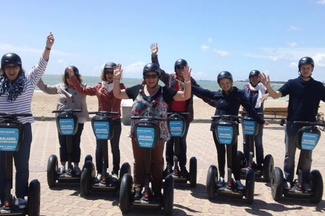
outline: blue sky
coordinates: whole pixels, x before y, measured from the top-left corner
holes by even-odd
[[[314,59],[316,64],[313,77],[321,81],[325,80],[325,10],[325,0],[210,0],[117,0],[113,1],[96,0],[92,1],[74,0],[38,1],[34,0],[24,1],[13,0],[1,2],[0,24],[2,28],[0,36],[0,49],[1,55],[7,52],[15,52],[22,57],[24,70],[29,70],[37,61],[42,52],[47,34],[52,31],[56,40],[51,53],[51,57],[46,74],[62,74],[66,66],[73,65],[78,67],[82,75],[91,76],[99,76],[101,69],[105,63],[111,61],[122,64],[124,69],[124,77],[132,78],[137,77],[141,78],[143,66],[151,61],[150,56],[150,43],[159,43],[159,58],[161,67],[169,73],[173,73],[174,62],[180,58],[186,59],[192,69],[192,76],[198,80],[216,80],[217,74],[221,71],[226,70],[231,72],[235,80],[242,80],[247,79],[248,74],[252,69],[257,69],[270,75],[272,81],[283,81],[297,77],[297,61],[304,56],[310,56]]]

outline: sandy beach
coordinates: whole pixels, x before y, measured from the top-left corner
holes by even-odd
[[[51,112],[56,109],[57,95],[51,95],[41,92],[35,92],[33,97],[32,104],[32,112],[34,116],[53,116],[55,115]],[[214,114],[215,108],[207,104],[200,99],[196,98],[194,100],[194,110],[195,114],[194,115],[195,119],[210,119]],[[98,107],[97,96],[87,96],[87,101],[88,111],[97,111]],[[287,107],[287,101],[275,100],[266,100],[265,103],[265,107]],[[319,112],[325,113],[325,103],[321,102]]]

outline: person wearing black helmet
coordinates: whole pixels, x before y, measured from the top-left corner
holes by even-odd
[[[172,101],[169,105],[168,112],[187,112],[190,114],[184,116],[186,120],[187,124],[184,134],[179,140],[179,151],[178,158],[180,166],[180,175],[184,176],[188,176],[189,174],[186,167],[187,156],[186,158],[187,146],[186,139],[190,124],[193,120],[194,115],[193,102],[193,95],[188,100],[184,101]],[[165,72],[165,71],[161,69],[161,75],[160,79],[163,83],[169,87],[179,90],[183,88],[184,84],[184,76],[183,78],[184,67],[188,66],[187,61],[183,59],[177,59],[174,65],[175,74],[169,74]],[[167,165],[165,171],[164,170],[165,175],[169,174],[173,172],[173,147],[174,139],[173,137],[166,143],[166,153],[165,151],[166,161]],[[151,56],[152,63],[155,63],[159,65],[158,57],[157,52],[158,54],[158,44],[155,43],[150,45],[152,55]],[[191,76],[190,82],[194,85],[199,86]]]
[[[69,80],[69,73],[73,73],[80,82],[82,82],[82,78],[78,69],[75,65],[66,67],[62,76],[62,83],[54,85],[46,85],[41,78],[37,85],[39,89],[48,94],[57,94],[58,98],[56,110],[73,109],[79,109],[82,111],[76,113],[78,120],[78,129],[76,133],[72,137],[72,161],[74,166],[73,170],[76,175],[80,175],[81,171],[79,165],[81,155],[81,151],[80,147],[81,137],[84,126],[84,124],[89,117],[88,112],[86,101],[86,95],[78,93],[76,89],[72,86]],[[68,160],[68,155],[67,148],[66,137],[58,132],[58,136],[60,147],[60,159],[61,165],[59,168],[59,173],[63,175],[66,171],[66,163]],[[56,112],[56,117],[58,114]]]
[[[167,109],[170,102],[175,100],[180,101],[184,101],[191,97],[191,92],[190,73],[191,71],[187,65],[184,69],[183,76],[185,81],[184,90],[180,90],[178,91],[172,88],[165,86],[163,87],[158,84],[161,71],[159,65],[153,63],[149,63],[144,66],[143,73],[143,84],[136,85],[126,89],[121,90],[119,82],[123,71],[121,65],[117,65],[114,71],[113,91],[115,97],[122,99],[127,99],[131,98],[134,102],[132,106],[131,115],[134,116],[146,116],[146,115],[163,118],[167,118]],[[167,121],[160,121],[158,122],[160,129],[160,137],[159,142],[152,151],[151,171],[152,179],[152,188],[155,196],[161,197],[162,178],[162,174],[161,170],[163,169],[161,160],[163,156],[164,143],[170,139],[170,135],[167,126]],[[145,160],[143,148],[139,147],[134,136],[133,127],[138,120],[131,120],[131,131],[130,136],[132,139],[132,143],[134,159],[134,172],[135,194],[134,199],[140,199],[142,196],[141,192],[145,181]]]
[[[41,77],[44,73],[50,56],[50,52],[55,40],[53,35],[51,32],[47,37],[44,51],[37,65],[28,73],[24,71],[20,56],[15,53],[7,53],[3,55],[1,59],[0,82],[0,113],[31,113],[31,104],[32,98],[36,85]],[[29,164],[30,150],[32,139],[32,128],[30,124],[34,122],[34,118],[30,116],[25,117],[19,116],[17,120],[23,124],[24,136],[19,150],[13,153],[16,171],[15,191],[17,199],[15,204],[21,209],[26,208],[27,204],[27,200],[24,199],[28,194]],[[5,175],[4,152],[0,150],[0,209],[2,208],[1,203],[3,203],[5,194]]]
[[[270,84],[270,78],[263,73],[260,74],[261,82],[265,85],[270,96],[275,99],[289,95],[288,111],[285,135],[285,144],[286,146],[284,164],[284,172],[286,183],[285,185],[286,189],[291,189],[293,182],[296,150],[295,139],[298,130],[304,126],[300,124],[294,124],[294,121],[316,121],[316,118],[318,111],[320,101],[325,101],[325,88],[322,83],[313,79],[312,76],[315,64],[311,57],[302,57],[298,63],[298,77],[294,79],[290,79],[281,87],[276,92]],[[303,189],[306,191],[311,191],[311,186],[309,185],[311,164],[312,162],[312,151],[308,151],[306,154],[306,158],[302,164],[303,180]]]
[[[255,110],[257,112],[263,117],[264,109],[264,101],[267,99],[268,95],[266,89],[266,87],[260,82],[260,78],[259,77],[260,71],[258,70],[252,70],[249,74],[249,84],[244,85],[243,88],[244,93],[248,100]],[[262,124],[259,128],[258,133],[254,138],[254,140],[256,151],[257,166],[252,167],[255,169],[262,170],[263,160],[264,160],[263,139],[262,141],[263,135],[263,126]],[[248,136],[244,134],[243,141],[243,148],[246,161],[249,161],[249,151],[250,153],[249,147]],[[243,115],[247,115],[247,113],[245,109],[243,109]]]
[[[243,91],[238,89],[237,87],[233,86],[233,78],[231,73],[227,71],[221,71],[217,77],[217,81],[221,89],[217,91],[213,91],[195,86],[192,86],[192,92],[196,95],[201,98],[205,97],[210,98],[211,101],[204,101],[212,106],[216,107],[215,115],[238,115],[240,106],[241,104],[246,110],[258,123],[268,125],[268,122],[265,122],[263,118],[255,111],[247,99]],[[216,126],[214,122],[212,122],[210,130],[212,131],[214,141],[216,146],[218,157],[218,164],[220,177],[217,183],[217,187],[222,187],[225,183],[224,179],[225,175],[225,145],[219,143],[216,136],[214,131]],[[233,167],[231,167],[235,178],[237,187],[240,190],[245,189],[240,180],[240,170],[239,163],[236,156],[237,154],[237,143],[235,143],[233,148],[232,155],[233,155],[232,162]]]
[[[118,174],[120,167],[120,150],[119,145],[121,132],[122,128],[121,123],[121,116],[120,111],[121,99],[114,97],[113,92],[113,71],[117,64],[113,62],[109,62],[105,64],[101,73],[101,82],[94,86],[90,87],[86,87],[81,84],[73,73],[69,74],[70,78],[68,79],[73,86],[79,93],[87,95],[92,96],[96,95],[98,100],[98,111],[105,111],[116,112],[119,114],[111,114],[111,117],[114,123],[114,137],[110,140],[113,162],[113,166],[112,175],[114,178],[118,178]],[[101,181],[102,163],[102,159],[103,151],[101,142],[96,142],[96,161],[97,179]],[[120,88],[124,89],[126,88],[124,84],[120,82]]]

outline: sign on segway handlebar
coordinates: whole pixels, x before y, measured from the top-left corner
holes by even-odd
[[[58,130],[61,135],[73,135],[77,132],[78,128],[78,117],[73,113],[76,112],[81,112],[81,110],[79,109],[73,109],[75,110],[69,109],[65,109],[67,110],[56,110],[51,112],[54,113],[60,113],[57,117],[56,121]]]
[[[257,126],[259,126],[254,119],[249,117],[243,116],[242,120],[243,132],[246,135],[254,135],[254,136],[258,134],[259,127]]]
[[[101,140],[109,140],[113,138],[114,134],[112,118],[108,115],[113,114],[118,114],[118,112],[100,111],[96,112],[89,112],[89,114],[96,114],[92,119],[92,125],[93,131],[96,137],[96,139]]]
[[[304,150],[308,150],[309,151],[313,150],[316,146],[320,138],[321,134],[319,128],[316,126],[324,126],[324,122],[318,122],[300,121],[294,121],[294,123],[303,124],[307,125],[308,126],[303,126],[298,132],[296,136],[296,144],[297,148]]]
[[[234,144],[236,142],[236,138],[238,135],[238,126],[239,116],[229,115],[220,115],[216,116],[213,116],[212,118],[216,125],[215,129],[215,133],[219,143],[221,144],[230,145]]]
[[[17,151],[19,150],[23,134],[23,130],[22,125],[17,119],[18,116],[32,116],[32,114],[27,114],[21,113],[23,114],[5,113],[0,113],[0,151]]]
[[[170,132],[171,136],[176,137],[181,137],[184,135],[186,126],[186,121],[184,116],[182,115],[187,115],[190,113],[188,112],[175,112],[171,113],[167,113],[167,115],[169,115],[167,120],[169,132]]]

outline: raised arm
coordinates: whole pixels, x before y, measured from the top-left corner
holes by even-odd
[[[129,99],[128,95],[126,93],[125,89],[123,89],[121,90],[120,84],[120,80],[123,72],[121,64],[117,64],[117,65],[114,70],[113,85],[113,93],[116,98],[123,99]]]
[[[54,41],[55,40],[53,35],[51,31],[50,33],[47,37],[46,44],[42,57],[47,61],[49,60],[50,52],[53,45]]]
[[[276,91],[271,87],[270,82],[269,76],[266,76],[265,73],[260,73],[259,76],[260,80],[262,83],[267,89],[269,96],[270,96],[274,99],[276,99],[282,97],[282,93],[280,91]]]
[[[57,85],[55,85],[51,86],[44,83],[42,79],[41,78],[38,82],[37,87],[42,91],[45,93],[50,94],[58,94],[58,90],[59,90]]]
[[[191,70],[187,65],[184,69],[184,75],[183,73],[184,81],[184,91],[178,91],[176,95],[173,98],[174,100],[179,101],[188,100],[191,96]]]
[[[69,67],[65,70],[68,72],[69,76],[68,80],[72,85],[79,93],[88,95],[92,96],[96,95],[97,89],[96,91],[96,87],[86,87],[81,84],[76,77],[74,73],[72,68]]]
[[[152,53],[151,56],[151,62],[159,65],[160,66],[159,64],[158,57],[157,52],[158,54],[158,44],[156,43],[154,43],[150,45],[151,53]],[[160,79],[165,85],[169,86],[169,82],[170,78],[171,75],[167,73],[162,69],[160,68]]]

